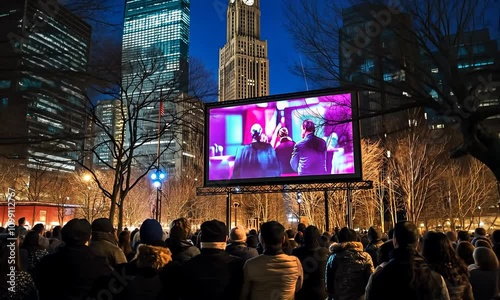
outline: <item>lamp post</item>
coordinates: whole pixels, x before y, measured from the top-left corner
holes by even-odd
[[[156,197],[155,218],[157,221],[161,223],[161,199],[162,195],[161,194],[162,190],[161,188],[162,186],[162,182],[166,179],[166,175],[160,168],[156,168],[155,172],[150,175],[153,185],[157,190]]]
[[[233,204],[235,216],[234,226],[237,227],[237,213],[238,209],[240,206],[241,205],[237,202],[234,202]]]
[[[482,227],[481,224],[481,215],[482,213],[481,206],[478,206],[479,211],[478,226],[478,227]]]
[[[302,196],[301,192],[298,192],[297,195],[298,210],[299,218],[299,223],[300,221],[300,217],[303,216],[302,203]]]

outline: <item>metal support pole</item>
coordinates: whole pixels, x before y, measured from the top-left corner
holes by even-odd
[[[352,191],[349,186],[347,189],[347,218],[348,228],[353,229],[353,210],[352,195]]]
[[[329,210],[329,203],[328,192],[326,189],[324,192],[325,211],[325,231],[329,232],[330,230]]]
[[[158,196],[158,219],[157,219],[160,224],[161,224],[162,212],[162,191],[161,187],[157,189],[159,195]]]
[[[159,223],[160,215],[160,190],[161,189],[157,188],[156,198],[155,211],[155,218]]]
[[[226,225],[229,231],[228,234],[230,233],[231,227],[231,212],[232,204],[231,206],[232,200],[232,193],[230,192],[227,193],[226,202]]]

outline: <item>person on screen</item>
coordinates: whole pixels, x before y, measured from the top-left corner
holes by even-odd
[[[292,153],[290,164],[293,170],[297,171],[299,175],[317,175],[326,174],[326,162],[327,146],[325,140],[316,136],[315,133],[315,124],[310,120],[305,120],[302,124],[301,130],[302,140],[295,144]]]
[[[278,130],[279,144],[275,149],[276,153],[279,162],[280,168],[280,172],[283,176],[283,174],[297,174],[292,168],[290,164],[290,161],[292,154],[293,149],[296,143],[290,138],[288,134],[288,129],[285,127],[283,127]]]
[[[251,127],[252,143],[243,146],[238,150],[236,154],[232,179],[251,178],[274,177],[279,177],[280,173],[278,160],[274,148],[269,144],[261,141],[262,139],[262,128],[260,124],[255,124]]]

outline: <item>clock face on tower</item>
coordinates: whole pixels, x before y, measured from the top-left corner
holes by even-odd
[[[254,0],[243,0],[244,4],[248,5],[249,6],[253,5],[254,4]]]

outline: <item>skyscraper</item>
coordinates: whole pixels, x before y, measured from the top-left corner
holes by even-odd
[[[137,111],[133,113],[139,113],[136,136],[141,146],[135,151],[138,164],[148,167],[155,160],[158,149],[158,141],[149,138],[159,132],[159,123],[168,124],[177,116],[177,103],[181,94],[187,92],[189,35],[190,27],[190,0],[126,0],[122,53],[122,100],[129,103],[138,103],[134,106]],[[162,165],[168,169],[176,167],[174,154],[180,150],[175,146],[179,144],[173,128],[161,136],[160,149],[165,152],[160,159]],[[161,108],[165,114],[159,118]],[[127,135],[132,134],[127,129]],[[130,142],[130,136],[125,139]]]
[[[94,166],[103,167],[114,164],[116,155],[113,155],[115,150],[114,148],[116,144],[123,142],[124,138],[124,127],[122,113],[122,102],[118,100],[102,100],[97,104],[95,116],[99,119],[98,126],[94,126],[94,148],[95,146]]]
[[[83,91],[83,82],[75,75],[85,72],[87,68],[91,35],[91,27],[62,6],[48,6],[42,1],[3,0],[0,9],[0,103],[0,134],[3,143],[0,147],[0,154],[8,157],[21,159],[29,167],[43,166],[49,169],[70,171],[75,169],[79,153],[83,148],[85,129],[85,109],[87,101]]]
[[[225,46],[220,50],[219,71],[219,101],[222,101],[264,96],[269,95],[269,63],[267,51],[267,41],[260,40],[260,0],[230,0],[227,12],[227,41]]]

